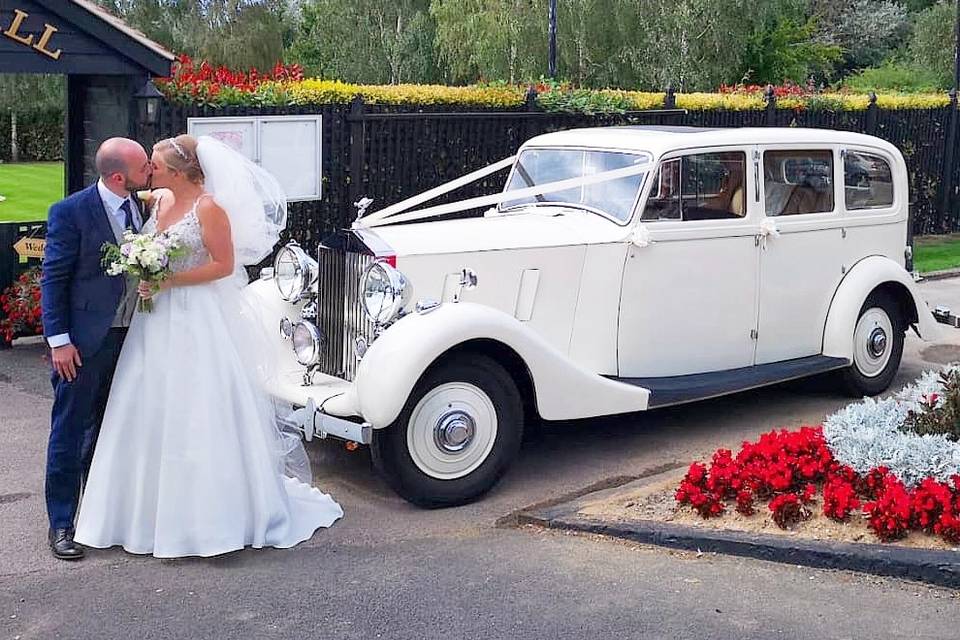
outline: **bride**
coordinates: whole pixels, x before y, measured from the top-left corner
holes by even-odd
[[[99,549],[121,544],[126,551],[159,557],[212,556],[251,546],[288,548],[311,537],[317,528],[330,526],[344,514],[337,502],[309,485],[309,465],[299,436],[279,430],[273,404],[262,388],[268,356],[258,347],[265,342],[252,317],[258,310],[245,304],[241,291],[247,280],[243,265],[259,263],[271,251],[286,220],[286,200],[274,177],[214,138],[183,135],[156,143],[152,157],[152,215],[142,231],[173,234],[189,252],[171,263],[172,276],[155,289],[141,282],[140,296],[153,298],[153,311],[135,314],[121,352],[78,517],[75,541]]]

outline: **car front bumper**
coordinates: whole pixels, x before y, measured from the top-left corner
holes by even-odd
[[[334,437],[363,444],[370,444],[372,437],[372,426],[360,417],[354,406],[354,387],[351,382],[332,376],[317,373],[313,375],[310,384],[304,384],[304,370],[300,369],[285,372],[277,377],[268,389],[277,402],[293,407],[293,410],[277,417],[282,424],[300,431],[308,442],[316,438]]]

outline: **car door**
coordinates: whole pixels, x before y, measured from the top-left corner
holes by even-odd
[[[836,145],[806,145],[797,148],[765,147],[757,159],[766,221],[762,226],[772,233],[763,236],[760,248],[759,311],[756,364],[776,362],[819,354],[822,348],[823,328],[833,295],[843,276],[843,244],[845,233],[839,203],[842,197],[838,179],[839,149]]]
[[[619,376],[624,377],[663,377],[733,369],[753,365],[755,343],[758,252],[757,242],[758,222],[751,214],[756,205],[747,195],[755,192],[754,177],[747,170],[748,147],[720,147],[664,156],[647,190],[635,238],[627,253],[622,283],[618,345]]]

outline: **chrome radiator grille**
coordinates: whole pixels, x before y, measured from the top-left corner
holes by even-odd
[[[359,336],[363,336],[369,344],[374,336],[374,327],[362,311],[359,290],[359,279],[366,267],[375,261],[374,256],[320,246],[318,255],[319,273],[318,287],[319,291],[317,325],[327,338],[320,364],[322,373],[350,380],[354,379],[358,363],[354,351],[354,340]]]

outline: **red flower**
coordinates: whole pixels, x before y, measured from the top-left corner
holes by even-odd
[[[21,335],[33,335],[37,333],[42,333],[41,316],[40,268],[34,268],[19,276],[0,296],[0,308],[2,312],[0,316],[0,332],[5,342],[10,342],[14,338]]]
[[[772,513],[772,517],[774,521],[780,528],[785,529],[791,525],[806,519],[811,515],[810,511],[803,506],[801,502],[801,498],[795,493],[787,493],[776,496],[769,504],[768,507]]]
[[[753,494],[749,491],[741,491],[737,494],[736,501],[737,504],[736,511],[744,515],[748,516],[755,513],[754,504],[754,499]]]
[[[911,498],[903,483],[890,474],[884,473],[877,489],[876,500],[866,503],[863,508],[864,513],[868,516],[868,525],[881,540],[888,541],[904,537],[909,529],[911,518]]]

